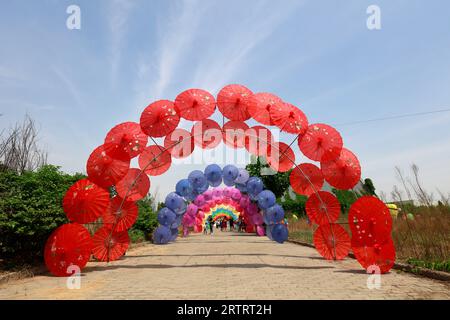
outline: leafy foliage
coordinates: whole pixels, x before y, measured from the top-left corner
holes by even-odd
[[[146,198],[137,201],[139,212],[138,218],[133,226],[130,231],[130,237],[134,243],[132,233],[138,234],[139,232],[143,235],[145,239],[150,239],[153,231],[158,225],[157,216],[157,212],[153,209],[154,199],[148,195]],[[139,231],[138,233],[135,232]]]
[[[267,160],[263,157],[252,158],[252,162],[246,166],[246,170],[248,171],[251,176],[259,177],[263,182],[266,189],[270,190],[274,193],[277,198],[281,197],[285,193],[288,188],[290,184],[289,179],[290,171],[282,173],[280,172],[274,172],[269,166],[266,161]]]
[[[25,171],[22,175],[10,170],[0,172],[0,253],[2,258],[18,258],[24,261],[30,261],[42,256],[45,241],[53,230],[57,227],[68,222],[61,205],[64,194],[71,185],[85,176],[79,174],[71,175],[61,172],[57,166],[46,165],[35,171]]]

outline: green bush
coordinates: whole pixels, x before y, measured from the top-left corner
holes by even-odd
[[[145,241],[146,237],[144,231],[137,229],[132,229],[127,233],[129,233],[130,241],[133,243],[137,243]]]
[[[153,204],[154,200],[150,197],[147,197],[138,201],[137,200],[137,204],[139,209],[139,213],[138,218],[133,226],[130,231],[141,231],[145,235],[145,239],[151,240],[151,235],[153,231],[158,225],[157,217],[157,213],[153,209]]]
[[[61,205],[63,196],[69,187],[78,180],[85,177],[80,174],[71,175],[61,172],[57,166],[47,165],[34,172],[25,172],[20,175],[12,171],[0,171],[0,254],[2,259],[24,262],[30,262],[37,258],[41,258],[46,240],[52,231],[59,226],[68,222]]]

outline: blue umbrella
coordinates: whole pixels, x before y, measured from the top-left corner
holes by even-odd
[[[248,194],[250,195],[257,196],[262,190],[263,192],[264,186],[262,180],[257,177],[250,177],[246,184]]]
[[[194,170],[189,174],[188,179],[191,183],[192,184],[194,189],[199,188],[205,185],[207,182],[206,176],[204,175],[202,171],[198,170]]]
[[[165,205],[170,209],[175,212],[180,212],[181,209],[182,211],[184,206],[185,208],[185,203],[183,198],[176,193],[174,192],[172,192],[168,194],[165,199]]]
[[[238,190],[244,193],[248,192],[247,191],[247,188],[245,184],[242,184],[236,183],[235,186]]]
[[[284,211],[282,207],[278,204],[275,204],[267,209],[265,212],[265,213],[267,216],[269,223],[277,223],[284,219]]]
[[[233,181],[233,183],[238,176],[239,172],[237,167],[233,165],[226,165],[223,169],[223,179],[229,181]]]
[[[153,236],[153,242],[156,244],[167,244],[170,240],[172,235],[170,230],[168,227],[164,226],[160,226],[154,231]]]
[[[230,187],[235,185],[235,184],[234,180],[225,179],[224,177],[223,182],[226,186],[230,186]]]
[[[183,179],[179,181],[178,181],[176,185],[176,193],[181,196],[184,197],[185,197],[191,193],[192,193],[193,189],[193,187],[191,183],[188,179]]]
[[[258,194],[258,206],[262,209],[266,209],[274,205],[276,201],[276,198],[274,194],[269,190],[264,190]]]
[[[222,171],[221,167],[216,164],[209,164],[205,169],[205,175],[209,184],[213,187],[216,187],[220,185],[222,181]]]
[[[274,240],[279,243],[282,243],[288,239],[288,231],[285,225],[283,224],[276,224],[270,227],[273,240]]]
[[[169,226],[174,222],[176,218],[176,214],[173,211],[166,207],[160,209],[157,216],[157,219],[160,224],[164,226]]]
[[[245,169],[242,168],[238,170],[238,175],[236,179],[235,178],[235,183],[245,185],[249,178],[249,172]]]
[[[174,227],[176,228],[171,228],[170,230],[171,234],[170,241],[175,241],[178,235],[178,227]]]
[[[195,193],[200,194],[204,193],[207,189],[208,191],[208,189],[210,185],[208,183],[208,182],[204,184],[204,185],[197,188],[195,188]]]

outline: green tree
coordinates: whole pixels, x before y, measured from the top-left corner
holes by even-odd
[[[362,186],[363,190],[360,192],[365,195],[377,196],[376,192],[375,191],[376,189],[371,179],[370,178],[366,178],[365,180],[364,178],[364,182]]]
[[[252,162],[245,167],[251,176],[259,177],[263,181],[265,188],[272,191],[278,199],[284,195],[290,184],[289,179],[290,171],[282,173],[280,172],[274,172],[269,166],[266,161],[264,157],[258,157],[256,158],[252,156]],[[270,172],[274,174],[263,174],[267,172],[268,173]]]
[[[153,231],[158,225],[157,217],[157,213],[154,209],[154,197],[148,196],[136,202],[138,204],[139,214],[135,223],[132,227],[130,231],[130,236],[135,235],[139,235],[147,240],[151,240],[151,235]]]
[[[334,193],[338,199],[340,203],[342,212],[346,214],[348,213],[348,211],[353,203],[359,198],[359,194],[351,190],[341,190],[333,188],[331,193]]]

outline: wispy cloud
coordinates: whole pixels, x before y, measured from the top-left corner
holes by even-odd
[[[79,89],[78,88],[68,76],[59,68],[55,66],[52,66],[51,69],[57,76],[62,82],[65,86],[67,90],[71,95],[78,106],[78,107],[83,108],[85,105],[83,101],[81,93]]]

